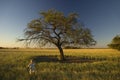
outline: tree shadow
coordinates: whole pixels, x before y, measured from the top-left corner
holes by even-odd
[[[96,62],[96,60],[87,59],[73,56],[65,56],[65,60],[63,61],[59,60],[57,56],[35,56],[31,58],[37,63],[44,62],[52,62],[57,63],[55,62],[66,63],[89,63]]]
[[[34,56],[33,59],[36,63],[43,62],[59,62],[59,61],[56,56]]]

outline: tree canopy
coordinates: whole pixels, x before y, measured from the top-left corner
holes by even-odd
[[[110,47],[110,48],[120,50],[120,35],[118,35],[113,38],[111,43],[107,45]]]
[[[96,41],[93,38],[93,34],[92,36],[90,29],[84,27],[84,25],[78,21],[79,15],[75,13],[71,13],[66,16],[61,12],[54,10],[53,10],[49,9],[51,10],[41,12],[40,14],[40,18],[32,20],[30,23],[29,22],[27,28],[25,30],[25,37],[24,39],[20,39],[20,41],[25,40],[30,43],[35,43],[37,45],[43,45],[43,46],[49,43],[49,44],[53,44],[58,48],[60,52],[60,56],[61,60],[64,60],[64,56],[63,49],[61,49],[65,46],[88,46],[86,47],[90,46],[95,45]]]

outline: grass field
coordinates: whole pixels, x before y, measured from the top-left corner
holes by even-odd
[[[64,49],[64,53],[66,58],[66,61],[59,61],[59,53],[57,49],[0,49],[0,80],[30,80],[31,76],[29,74],[27,70],[27,66],[30,60],[30,59],[34,59],[36,63],[36,74],[33,76],[34,80],[120,80],[120,52],[115,50],[109,49]]]

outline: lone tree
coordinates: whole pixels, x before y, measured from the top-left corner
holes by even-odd
[[[18,39],[21,41],[25,40],[30,43],[34,43],[39,45],[43,45],[43,46],[49,43],[50,44],[54,44],[58,49],[60,53],[60,59],[63,60],[65,59],[63,49],[63,47],[67,46],[65,45],[69,46],[90,46],[95,45],[96,41],[94,40],[92,35],[90,29],[86,28],[80,23],[78,22],[77,17],[78,19],[78,14],[74,13],[72,13],[66,16],[61,12],[54,10],[47,10],[49,11],[45,11],[40,13],[41,17],[37,19],[33,20],[29,23],[28,24],[27,28],[25,30],[25,38],[23,39]]]
[[[113,38],[111,43],[107,45],[110,47],[110,48],[120,50],[120,35],[118,35]]]

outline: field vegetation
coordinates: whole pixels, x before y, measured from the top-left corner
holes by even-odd
[[[120,52],[116,50],[108,49],[64,49],[64,52],[66,59],[65,61],[60,61],[59,58],[59,51],[56,49],[0,49],[0,80],[30,80],[31,77],[28,72],[27,68],[28,62],[29,64],[30,59],[34,59],[34,60],[36,63],[36,72],[34,76],[32,76],[33,80],[120,80]]]

